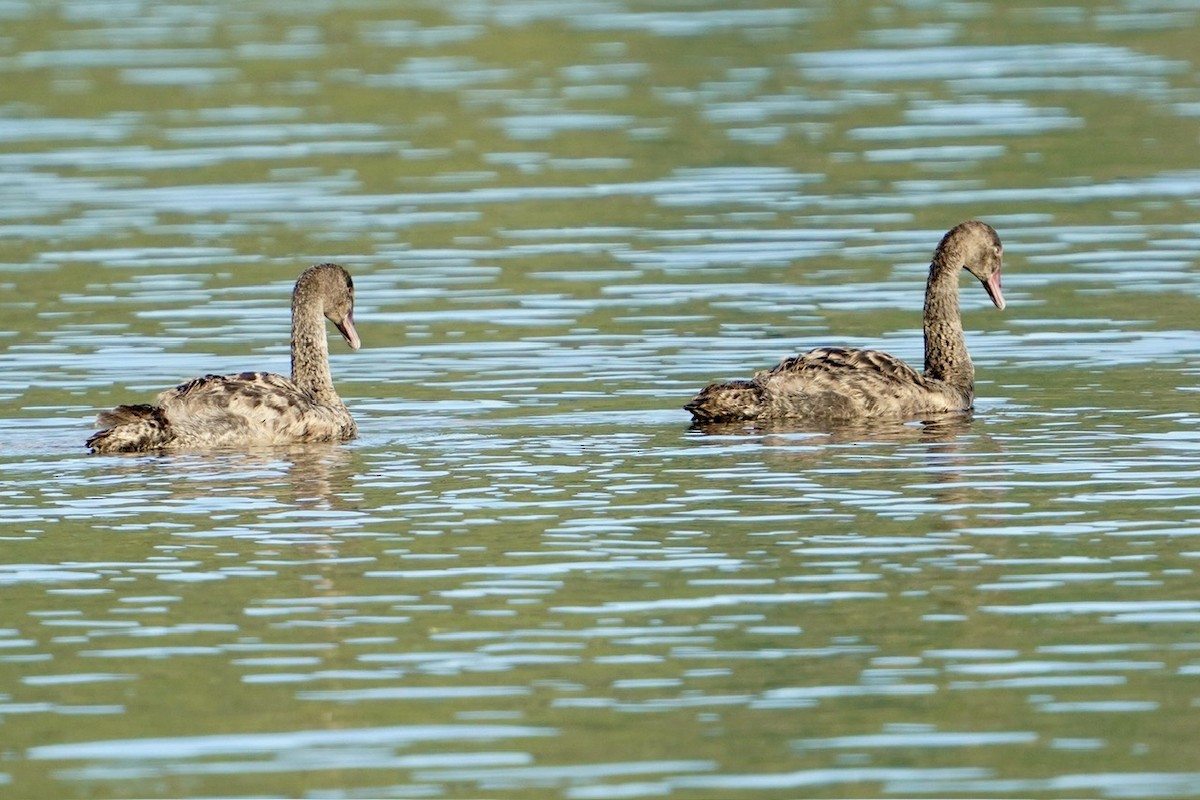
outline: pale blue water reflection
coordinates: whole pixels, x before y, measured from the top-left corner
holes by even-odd
[[[396,797],[1192,796],[1200,786],[1190,734],[1199,662],[1196,603],[1198,278],[1195,11],[1177,3],[1052,6],[803,2],[798,8],[632,7],[607,2],[306,5],[23,2],[1,4],[0,221],[5,353],[0,362],[0,499],[6,617],[0,628],[1,793],[19,797],[253,796]],[[921,289],[931,250],[948,226],[973,215],[993,223],[1006,243],[1004,314],[964,281],[962,303],[980,399],[971,418],[829,430],[759,425],[693,431],[679,406],[706,381],[746,374],[818,343],[879,347],[919,365]],[[333,376],[363,430],[348,447],[99,459],[82,453],[95,412],[119,402],[143,402],[190,374],[287,367],[288,292],[298,271],[316,260],[340,260],[355,274],[362,352],[333,352]]]

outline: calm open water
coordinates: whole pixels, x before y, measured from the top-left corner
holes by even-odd
[[[1200,794],[1200,177],[1200,9],[1185,1],[679,3],[662,0],[220,3],[2,0],[0,13],[0,529],[0,797],[235,797],[388,798],[1193,797]],[[742,376],[816,344],[874,345],[919,364],[921,291],[931,251],[944,231],[968,216],[990,221],[1006,242],[1005,313],[964,280],[962,305],[980,394],[973,419],[816,432],[784,427],[692,430],[681,405],[707,381]],[[287,368],[288,294],[298,272],[329,259],[355,274],[362,352],[332,340],[334,379],[363,430],[353,444],[245,454],[95,457],[82,449],[96,412],[207,372]]]

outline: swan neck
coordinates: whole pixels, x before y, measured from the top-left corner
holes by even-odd
[[[939,380],[970,392],[973,391],[974,369],[966,346],[960,311],[958,281],[960,266],[939,250],[931,264],[926,290],[924,310],[925,376],[930,379]]]
[[[305,291],[303,286],[298,285],[293,295],[291,352],[292,380],[300,389],[312,396],[316,402],[327,405],[339,405],[340,401],[333,386],[329,363],[329,352],[323,312],[316,298]]]

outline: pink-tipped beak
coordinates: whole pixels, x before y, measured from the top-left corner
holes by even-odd
[[[986,291],[997,309],[1004,310],[1006,303],[1002,293],[1001,284],[1001,273],[998,268],[983,284]]]
[[[360,349],[361,343],[359,336],[354,326],[352,312],[350,312],[341,323],[335,323],[335,325],[351,349],[356,350]]]

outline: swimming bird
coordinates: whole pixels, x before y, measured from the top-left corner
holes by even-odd
[[[708,385],[685,406],[696,423],[738,420],[794,418],[823,423],[854,421],[878,417],[911,419],[946,412],[970,410],[974,401],[974,368],[966,346],[959,308],[958,275],[964,269],[979,280],[998,310],[1006,308],[1001,288],[1002,243],[993,228],[979,220],[968,220],[947,231],[934,252],[926,286],[924,310],[925,361],[923,374],[889,354],[874,350],[824,347],[785,359],[775,367],[757,372],[751,379]]]
[[[357,425],[334,389],[330,371],[324,318],[331,320],[352,350],[358,350],[361,343],[353,321],[354,291],[352,277],[338,264],[324,263],[307,268],[298,278],[292,296],[291,378],[265,372],[198,376],[160,394],[156,404],[121,405],[98,415],[97,424],[103,428],[86,440],[86,446],[98,453],[177,450],[199,450],[308,442],[345,441],[357,436]]]

